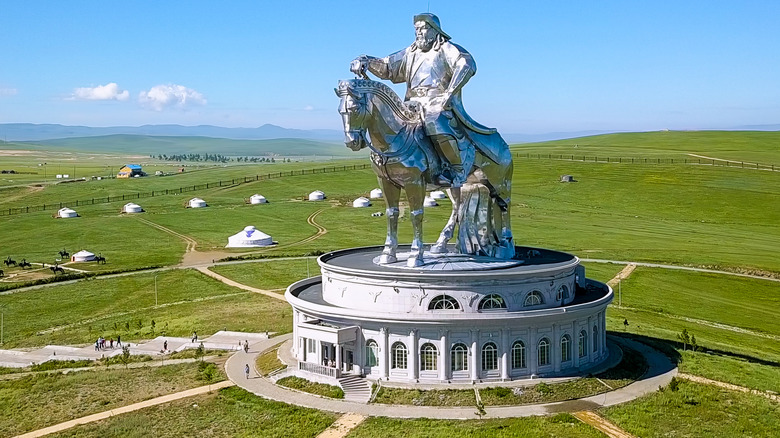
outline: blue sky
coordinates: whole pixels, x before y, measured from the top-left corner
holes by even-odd
[[[588,1],[451,1],[433,0],[382,2],[348,1],[64,1],[0,0],[0,123],[23,122],[102,126],[176,123],[186,125],[208,124],[231,127],[252,127],[268,123],[298,129],[340,129],[333,89],[339,79],[349,78],[348,63],[361,52],[382,57],[413,42],[412,15],[429,9],[440,16],[443,29],[474,56],[479,70],[463,90],[465,109],[478,121],[508,133],[535,133],[590,130],[712,129],[780,123],[780,3],[776,1]]]

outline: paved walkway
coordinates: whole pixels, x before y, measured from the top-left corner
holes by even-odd
[[[268,339],[268,334],[225,331],[220,331],[212,335],[194,342],[189,338],[181,338],[162,336],[139,343],[126,343],[130,348],[131,355],[148,355],[154,357],[164,357],[163,349],[164,343],[168,340],[168,352],[198,348],[201,343],[206,350],[220,350],[233,351],[242,349],[242,343],[247,342],[251,345],[259,341]],[[0,367],[23,368],[52,360],[96,360],[105,357],[113,357],[122,354],[122,349],[117,346],[101,350],[95,350],[94,345],[78,347],[49,345],[41,348],[29,351],[21,350],[0,350]]]
[[[758,390],[736,385],[688,374],[680,373],[677,377],[699,383],[717,386],[723,388],[734,391],[749,393],[762,396],[774,401],[780,402],[780,395],[770,393]]]
[[[221,382],[159,397],[107,411],[90,415],[26,433],[15,438],[30,438],[39,437],[62,431],[79,425],[93,422],[109,418],[113,416],[122,414],[153,406],[162,404],[181,399],[210,392],[235,385],[230,380]]]
[[[592,411],[579,411],[572,414],[582,422],[600,431],[611,438],[635,438],[634,436],[623,430],[613,423],[609,421]]]
[[[354,413],[347,413],[336,420],[332,425],[317,436],[317,438],[340,438],[344,437],[360,424],[367,418],[366,416]]]
[[[247,379],[244,373],[245,364],[250,364],[251,369],[260,354],[281,342],[292,338],[291,333],[268,340],[259,342],[252,346],[249,353],[237,352],[226,361],[225,368],[228,378],[244,389],[265,398],[300,406],[326,411],[344,413],[355,413],[367,416],[380,416],[405,418],[476,419],[476,407],[442,407],[372,404],[364,404],[321,397],[301,392],[288,390],[274,384],[268,379],[262,378],[254,370]],[[543,415],[560,412],[573,412],[596,409],[626,402],[655,391],[660,387],[666,386],[677,373],[677,368],[669,359],[658,351],[636,341],[617,338],[616,342],[623,343],[644,355],[648,363],[648,370],[641,379],[625,387],[607,393],[572,401],[516,406],[496,406],[484,407],[488,418],[504,418]]]
[[[281,300],[285,300],[284,294],[273,292],[269,290],[265,290],[256,288],[237,282],[208,269],[207,267],[197,267],[196,269],[200,272],[208,276],[218,280],[228,285],[248,291],[264,295]]]

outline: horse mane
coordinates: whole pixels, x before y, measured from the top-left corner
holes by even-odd
[[[340,81],[337,91],[338,96],[342,96],[347,93],[372,93],[378,97],[393,110],[393,112],[405,122],[412,123],[417,123],[420,121],[419,108],[415,106],[411,106],[401,100],[399,96],[388,86],[380,82],[367,79],[353,79],[349,80]]]

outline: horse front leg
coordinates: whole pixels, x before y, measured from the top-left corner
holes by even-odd
[[[437,241],[431,248],[431,253],[438,254],[445,254],[448,252],[447,248],[447,244],[452,238],[454,234],[454,230],[457,223],[458,214],[461,200],[461,187],[448,189],[448,194],[452,204],[452,209],[450,217],[444,228],[443,228]]]
[[[379,264],[389,264],[397,261],[396,253],[398,244],[397,235],[399,212],[400,188],[386,180],[380,178],[379,182],[382,188],[386,204],[387,228],[387,235],[383,250],[379,260]]]
[[[407,263],[407,267],[418,267],[424,265],[423,254],[424,247],[423,242],[423,220],[424,212],[423,203],[425,195],[425,184],[420,177],[419,180],[405,185],[405,190],[410,204],[411,214],[411,219],[413,230],[413,239],[409,256]]]

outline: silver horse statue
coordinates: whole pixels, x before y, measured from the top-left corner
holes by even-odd
[[[339,109],[344,124],[345,144],[351,149],[357,151],[367,147],[371,150],[372,167],[383,191],[387,209],[387,235],[379,264],[396,263],[397,233],[401,190],[405,190],[411,211],[413,239],[406,266],[417,267],[424,265],[423,224],[423,202],[428,189],[448,188],[434,184],[442,164],[423,128],[420,108],[412,102],[404,103],[393,90],[382,83],[366,79],[340,80],[336,93],[341,99]],[[448,254],[447,243],[453,236],[457,225],[458,236],[455,248],[456,253],[507,259],[514,258],[515,252],[510,220],[510,200],[513,163],[507,144],[500,139],[501,149],[491,151],[492,159],[477,146],[473,166],[468,173],[468,177],[458,196],[453,196],[453,190],[448,190],[453,208],[448,221],[430,252],[434,254]]]

